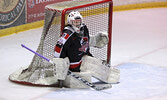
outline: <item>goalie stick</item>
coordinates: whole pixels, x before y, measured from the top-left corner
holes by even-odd
[[[68,75],[70,75],[75,78],[89,87],[93,89],[98,91],[110,88],[112,87],[111,84],[108,86],[97,86],[91,83],[86,80],[75,74],[69,70],[68,71]],[[32,52],[36,55],[40,57],[53,64],[55,63],[51,62],[53,61],[49,59],[34,51],[22,44],[21,45],[22,47]]]

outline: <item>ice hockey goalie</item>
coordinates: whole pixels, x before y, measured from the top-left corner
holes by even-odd
[[[61,80],[61,85],[66,87],[73,88],[88,88],[83,83],[77,80],[71,76],[67,74],[68,70],[72,71],[73,72],[88,81],[91,82],[91,77],[94,77],[101,81],[105,82],[106,83],[115,83],[119,82],[120,74],[120,73],[119,69],[113,68],[115,67],[108,66],[101,60],[94,57],[93,56],[89,51],[91,46],[98,48],[103,48],[108,42],[108,36],[107,32],[100,32],[96,35],[95,36],[91,36],[89,35],[89,31],[86,25],[87,24],[84,24],[82,15],[77,11],[71,11],[67,17],[67,25],[65,26],[61,36],[58,40],[55,46],[55,50],[54,56],[55,56],[52,61],[54,62],[54,65],[51,65],[44,69],[34,69],[34,71],[29,72],[28,69],[29,68],[25,69],[24,68],[20,69],[20,72],[16,74],[13,74],[9,77],[13,80],[18,80],[28,82],[34,84],[38,84],[51,85],[55,84],[59,85],[59,84]]]

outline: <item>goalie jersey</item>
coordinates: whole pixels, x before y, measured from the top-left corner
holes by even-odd
[[[55,57],[59,58],[63,58],[68,57],[70,61],[70,67],[69,69],[74,72],[80,72],[80,66],[82,62],[82,58],[85,54],[86,55],[92,56],[89,51],[89,33],[88,29],[85,24],[82,24],[81,28],[80,29],[80,33],[76,33],[73,29],[71,25],[69,25],[65,26],[64,31],[63,29],[63,33],[62,35],[58,41],[55,47]]]

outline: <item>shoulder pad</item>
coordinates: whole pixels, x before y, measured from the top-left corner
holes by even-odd
[[[63,29],[63,33],[68,33],[69,35],[74,33],[75,31],[71,28],[73,27],[67,26]]]

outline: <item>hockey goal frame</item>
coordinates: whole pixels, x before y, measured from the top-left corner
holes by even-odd
[[[47,51],[49,46],[50,47],[54,45],[55,44],[51,44],[52,42],[56,43],[56,41],[55,40],[59,37],[54,36],[55,34],[55,29],[58,34],[56,35],[60,36],[65,25],[66,19],[66,15],[69,11],[81,8],[91,7],[95,5],[99,5],[102,4],[107,5],[107,8],[106,10],[104,5],[105,13],[106,13],[105,16],[106,17],[105,21],[102,25],[107,26],[103,28],[101,27],[100,26],[102,32],[104,28],[104,30],[108,32],[109,41],[107,45],[104,49],[105,49],[105,52],[102,48],[102,53],[105,53],[105,58],[101,60],[106,60],[109,65],[111,62],[111,52],[112,34],[112,20],[113,8],[113,4],[112,0],[93,0],[90,2],[91,0],[87,0],[87,2],[82,4],[77,5],[79,6],[65,7],[59,9],[55,8],[54,4],[48,5],[45,8],[46,12],[45,13],[45,21],[41,38],[39,45],[36,51],[36,52],[49,59],[52,59],[54,50],[51,49],[52,54],[47,54],[46,49]],[[12,74],[10,75],[9,80],[13,82],[27,85],[40,86],[56,86],[56,84],[48,83],[38,83],[42,81],[38,81],[40,79],[45,79],[40,76],[41,75],[43,75],[42,70],[45,70],[46,67],[46,70],[49,65],[50,67],[50,63],[39,57],[35,55],[32,60],[31,64],[28,66],[23,67],[16,71]],[[102,10],[97,10],[96,7],[94,11],[93,9],[93,13],[95,10],[95,14],[98,13],[98,15],[103,14],[105,14],[103,12],[99,12]],[[59,25],[55,27],[59,27],[57,31],[54,26],[56,22],[54,22],[55,16],[57,20]],[[33,74],[36,73],[40,75],[36,76]],[[75,1],[76,2],[78,0],[71,0],[71,2]],[[99,30],[98,31],[94,30],[91,31],[94,32],[98,32]],[[56,17],[56,12],[59,15],[57,16]],[[52,76],[52,81],[56,80],[55,79],[54,80]],[[100,22],[104,21],[105,20],[100,20]],[[99,27],[94,28],[97,29],[99,28]],[[51,35],[53,37],[48,37]],[[102,56],[103,56],[103,54],[99,55]],[[82,0],[85,2],[86,0]],[[46,39],[50,39],[49,41]],[[39,71],[39,73],[37,72],[35,71]],[[20,76],[21,74],[21,78],[20,80]],[[22,80],[22,76],[24,76],[23,78]],[[46,17],[50,16],[49,17],[49,18]],[[48,45],[47,46],[47,47],[44,46]],[[98,53],[97,51],[96,55]],[[57,38],[52,38],[55,37]],[[49,42],[50,44],[47,43]],[[28,73],[31,72],[30,74]]]

